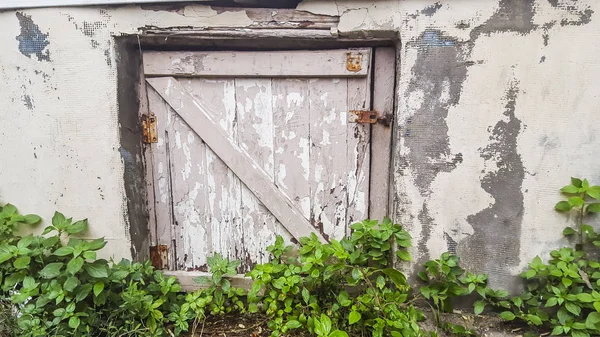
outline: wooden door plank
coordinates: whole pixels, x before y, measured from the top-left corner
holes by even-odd
[[[239,146],[266,172],[270,181],[274,183],[273,119],[273,98],[270,78],[239,78],[235,80],[236,92]],[[266,206],[259,201],[248,186],[244,185],[242,192],[244,224],[246,228],[243,239],[244,251],[258,263],[268,262],[268,255],[266,248],[274,242],[276,235],[282,233],[285,237],[289,237],[285,230],[281,230],[281,225],[271,213]]]
[[[241,255],[237,254],[242,250],[239,246],[241,219],[240,205],[241,201],[240,192],[240,181],[207,145],[202,154],[205,163],[205,170],[203,174],[206,182],[205,191],[205,201],[206,207],[203,216],[204,221],[203,225],[207,233],[207,237],[205,241],[197,240],[191,243],[187,249],[191,250],[198,246],[206,246],[206,256],[212,256],[215,252],[232,259],[240,259]],[[197,79],[181,79],[180,83],[184,88],[195,100],[204,102],[213,108],[210,112],[212,118],[227,135],[230,141],[235,142],[237,125],[235,113],[235,96],[233,80],[224,80]],[[206,263],[205,258],[202,262]]]
[[[347,185],[347,129],[345,121],[347,117],[347,79],[315,79],[310,81],[310,93],[309,97],[310,115],[310,181],[312,210],[311,221],[322,230],[325,235],[338,239],[345,237],[346,231]]]
[[[166,143],[169,157],[173,216],[172,236],[174,241],[170,249],[174,251],[175,257],[175,269],[201,269],[206,263],[206,258],[208,251],[206,245],[197,242],[207,242],[207,233],[203,216],[206,211],[206,195],[207,185],[205,174],[207,165],[204,156],[206,146],[202,141],[175,111],[169,109]]]
[[[369,124],[349,123],[347,137],[347,146],[348,154],[347,158],[348,180],[348,197],[347,220],[347,226],[364,219],[368,217],[368,203],[370,192],[379,193],[369,189],[370,164],[371,166],[370,143],[371,137]],[[355,110],[370,109],[370,75],[369,78],[359,79],[348,79],[348,110]]]
[[[208,112],[211,108],[193,98],[178,81],[170,77],[165,78],[150,78],[146,80],[162,97],[201,137],[204,141],[241,180],[286,228],[296,238],[309,235],[314,230],[308,221],[294,205],[277,188],[268,174],[244,151],[238,146],[232,143],[219,125],[210,117],[212,113]],[[323,242],[327,240],[319,233],[315,233]]]
[[[157,119],[156,126],[158,139],[157,143],[151,144],[152,152],[153,156],[152,167],[154,174],[154,207],[156,219],[155,239],[157,245],[166,245],[173,248],[173,243],[174,233],[172,233],[173,220],[172,207],[172,190],[170,174],[170,160],[168,150],[169,139],[167,129],[169,126],[169,106],[154,89],[148,88],[147,92],[150,110],[155,114]],[[169,248],[168,265],[168,269],[175,270],[175,252]]]
[[[370,49],[350,49],[346,50],[292,51],[264,51],[232,52],[228,51],[192,52],[156,52],[152,51],[144,52],[143,62],[146,76],[199,76],[222,77],[358,77],[364,77],[369,74],[370,66]],[[352,71],[347,68],[347,52],[362,56],[360,71]]]
[[[309,79],[273,79],[272,84],[274,123],[274,151],[275,181],[280,190],[290,198],[295,205],[300,209],[306,218],[310,218],[311,210],[311,203],[309,178],[310,166],[309,146],[310,138],[310,123],[308,106],[309,102]]]
[[[371,193],[369,199],[369,218],[379,220],[389,216],[390,188],[390,173],[392,126],[385,126],[381,124],[372,125],[371,146],[371,157],[375,160],[371,161],[370,186]],[[376,48],[374,56],[374,78],[373,109],[377,111],[381,114],[389,114],[393,115],[394,111],[395,59],[395,50],[392,48]]]

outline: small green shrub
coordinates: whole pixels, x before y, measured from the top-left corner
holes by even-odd
[[[318,336],[335,336],[339,337],[351,335],[394,336],[423,336],[427,334],[420,329],[417,323],[424,316],[411,302],[411,290],[403,273],[391,267],[394,254],[402,260],[410,260],[410,255],[407,250],[411,243],[410,235],[398,225],[386,219],[382,222],[367,220],[351,225],[353,232],[349,239],[333,240],[328,244],[322,244],[314,234],[300,239],[300,245],[297,256],[290,255],[291,246],[285,246],[282,238],[278,237],[274,245],[267,247],[273,259],[268,263],[257,266],[247,274],[254,280],[253,289],[248,293],[249,311],[256,312],[260,307],[269,318],[268,326],[273,331],[272,336],[284,335],[295,329],[304,329]]]
[[[563,231],[564,236],[576,239],[575,247],[564,247],[550,252],[551,258],[546,265],[539,256],[535,257],[528,269],[520,275],[525,279],[526,291],[519,296],[497,303],[498,307],[506,309],[500,314],[506,320],[519,320],[536,327],[547,328],[556,336],[565,335],[576,337],[600,336],[600,264],[594,256],[594,248],[600,246],[600,234],[591,226],[584,223],[589,214],[600,212],[600,186],[591,186],[586,179],[571,178],[571,183],[560,189],[567,199],[556,204],[555,210],[575,215],[576,228],[568,227]]]
[[[537,330],[547,330],[553,336],[587,337],[600,335],[600,263],[596,257],[598,252],[596,247],[600,247],[600,234],[584,222],[591,213],[600,213],[600,186],[591,186],[586,179],[571,178],[571,183],[560,190],[568,199],[556,203],[555,210],[575,216],[576,227],[566,227],[562,234],[575,242],[574,247],[564,247],[550,252],[550,260],[546,263],[537,255],[521,275],[525,282],[525,291],[518,296],[509,297],[506,292],[493,290],[487,287],[487,276],[467,273],[464,277],[464,270],[458,266],[458,258],[445,253],[439,260],[433,260],[426,263],[424,272],[418,275],[428,284],[420,288],[422,294],[440,311],[452,311],[451,303],[454,298],[471,294],[474,290],[480,297],[474,304],[475,314],[481,313],[488,304],[499,312],[502,318],[508,321],[520,321]]]
[[[124,260],[117,264],[101,259],[97,259],[96,252],[104,247],[106,243],[103,239],[85,240],[74,237],[87,229],[87,220],[74,221],[57,212],[52,219],[52,225],[45,228],[42,235],[20,237],[14,234],[20,224],[34,225],[40,221],[40,217],[33,215],[21,215],[13,205],[8,204],[0,207],[0,302],[9,304],[18,314],[15,318],[19,330],[14,332],[23,336],[69,336],[96,335],[158,336],[166,332],[169,321],[164,317],[172,305],[181,299],[180,287],[174,278],[165,278],[162,273],[153,269],[149,262],[142,264]]]

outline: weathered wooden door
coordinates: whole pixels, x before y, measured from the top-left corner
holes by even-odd
[[[345,237],[351,223],[368,217],[371,156],[371,124],[348,123],[349,110],[368,110],[371,106],[371,49],[258,52],[145,52],[144,63],[149,109],[156,121],[156,142],[151,144],[148,168],[151,174],[151,242],[166,252],[164,266],[170,270],[205,271],[207,258],[216,252],[243,261],[239,272],[246,272],[254,263],[267,261],[266,249],[278,234],[290,240],[314,232],[323,240]]]

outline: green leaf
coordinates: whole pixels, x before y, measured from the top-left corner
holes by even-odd
[[[76,295],[76,301],[79,302],[80,302],[86,298],[92,290],[92,284],[88,283],[87,284],[80,286],[78,290],[77,288]]]
[[[70,327],[75,330],[79,327],[80,323],[80,318],[76,316],[72,316],[69,320],[69,327]]]
[[[549,298],[545,305],[545,307],[552,307],[558,304],[558,298],[554,297],[550,297],[552,298]]]
[[[20,250],[22,250],[29,247],[35,240],[35,239],[32,235],[28,235],[28,236],[21,238],[17,244],[17,248]]]
[[[62,267],[64,266],[64,263],[60,262],[55,262],[57,263],[51,263],[45,266],[39,273],[39,275],[43,277],[48,279],[53,278],[59,275]]]
[[[579,193],[579,188],[573,185],[567,185],[560,189],[562,193],[566,193],[573,194]]]
[[[101,238],[88,242],[89,245],[88,250],[93,250],[93,251],[101,249],[105,246],[107,242],[103,239],[105,238]]]
[[[479,300],[474,303],[474,314],[477,315],[481,314],[484,311],[486,304],[483,300]]]
[[[83,255],[84,259],[91,260],[96,260],[97,255],[95,251],[86,251],[82,253],[84,254]]]
[[[76,222],[70,225],[66,228],[66,232],[70,234],[75,234],[80,233],[84,231],[88,228],[88,223],[87,219],[85,219]]]
[[[77,277],[71,276],[67,278],[63,286],[64,289],[70,292],[71,292],[79,285],[79,281]]]
[[[563,327],[559,325],[558,325],[553,328],[551,335],[555,336],[559,336],[563,334]]]
[[[540,317],[537,316],[532,314],[528,314],[527,317],[528,320],[532,323],[538,326],[542,325],[543,323]]]
[[[591,197],[594,199],[599,200],[600,200],[600,186],[591,186],[587,191],[586,193]]]
[[[328,336],[331,337],[348,337],[348,334],[344,331],[339,330],[335,330]]]
[[[580,227],[581,232],[582,232],[587,235],[588,235],[595,232],[594,231],[593,227],[589,225],[581,224]]]
[[[396,251],[398,252],[396,253],[399,258],[405,261],[411,261],[412,259],[412,258],[409,252],[405,250],[400,249],[400,250]]]
[[[581,179],[573,177],[571,177],[571,184],[578,188],[580,188],[582,187],[582,183]]]
[[[24,216],[24,222],[30,225],[32,225],[36,224],[41,221],[41,217],[37,215],[33,214],[29,214]]]
[[[573,207],[577,206],[581,206],[584,205],[585,202],[584,202],[583,198],[582,198],[578,196],[572,196],[574,197],[569,197],[568,200],[569,205],[573,206]]]
[[[321,324],[323,329],[324,334],[330,333],[332,325],[331,320],[327,315],[323,314],[321,314],[320,321]]]
[[[567,310],[564,309],[566,308],[560,308],[557,312],[556,314],[558,319],[559,319],[559,322],[564,325],[565,324],[567,320],[569,320],[571,316],[569,314]]]
[[[104,290],[104,286],[105,286],[103,282],[99,281],[97,282],[96,282],[93,288],[93,292],[95,296],[99,296],[102,292]]]
[[[591,312],[586,319],[585,326],[586,324],[586,328],[590,329],[595,330],[598,328],[596,326],[599,322],[600,324],[600,313],[596,312]]]
[[[510,321],[514,320],[516,316],[512,312],[508,311],[503,311],[505,312],[500,313],[500,317],[505,320]]]
[[[52,225],[58,229],[63,229],[68,225],[67,220],[62,213],[56,211],[52,219]]]
[[[427,286],[422,286],[421,288],[420,286],[420,291],[423,296],[428,299],[430,299],[431,293],[431,289]]]
[[[585,178],[582,182],[582,184],[581,188],[585,189],[586,191],[590,186],[589,181],[586,179]]]
[[[66,256],[72,254],[74,250],[74,248],[69,246],[63,246],[65,247],[61,247],[54,252],[53,254],[57,256]]]
[[[45,235],[57,229],[53,226],[47,226],[42,233],[42,235]]]
[[[351,325],[361,320],[361,314],[357,311],[354,310],[350,312],[349,317],[349,324]]]
[[[566,227],[563,231],[563,236],[570,236],[576,234],[576,231],[571,227]]]
[[[405,275],[401,272],[393,268],[386,268],[382,270],[382,272],[389,277],[391,281],[395,284],[398,289],[402,289],[403,286],[407,285],[407,280]]]
[[[310,295],[309,291],[305,288],[303,288],[302,291],[302,297],[305,304],[308,304],[310,299]]]
[[[18,258],[14,261],[13,266],[17,269],[24,269],[28,267],[30,263],[31,259],[29,256],[23,256]]]
[[[594,302],[594,298],[591,294],[587,293],[579,293],[581,294],[577,294],[577,299],[582,302],[589,303]]]
[[[289,329],[293,329],[300,328],[302,325],[299,321],[295,320],[290,320],[286,322],[285,327],[287,327]]]
[[[527,270],[524,274],[524,276],[526,279],[530,279],[532,278],[536,275],[536,271],[532,269]]]
[[[555,205],[555,209],[559,211],[567,211],[571,210],[573,206],[568,202],[566,201],[560,201]]]
[[[67,270],[70,274],[74,275],[80,271],[84,263],[84,262],[83,258],[79,257],[77,257],[70,260],[67,265]]]
[[[578,330],[575,330],[571,329],[571,337],[590,337],[590,334],[586,332]],[[576,322],[574,325],[577,324]]]
[[[565,308],[570,312],[574,314],[575,316],[579,316],[580,312],[581,312],[581,308],[577,305],[571,302],[566,302],[565,304]]]
[[[360,278],[361,280],[361,273],[358,267],[354,267],[351,274],[353,280],[358,281]]]
[[[587,210],[589,212],[596,213],[600,213],[600,203],[592,203],[588,205]]]
[[[89,275],[95,278],[103,278],[108,277],[107,269],[105,263],[98,263],[98,261],[94,262],[95,263],[85,265],[84,268]]]
[[[571,279],[567,278],[562,278],[561,282],[562,282],[563,285],[567,288],[573,283]]]

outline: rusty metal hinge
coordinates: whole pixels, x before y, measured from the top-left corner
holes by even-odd
[[[153,267],[159,270],[168,270],[168,245],[158,245],[150,247],[150,256],[151,262]]]
[[[158,139],[156,125],[156,116],[153,114],[147,115],[143,114],[141,118],[142,125],[143,139],[143,143],[157,143]]]
[[[391,114],[387,114],[381,115],[376,111],[366,110],[350,110],[349,112],[348,121],[351,123],[362,123],[373,124],[380,123],[388,127],[391,123],[392,118]]]
[[[348,71],[357,72],[361,70],[362,68],[362,54],[358,53],[359,54],[354,54],[350,52],[347,52],[347,56],[346,67]]]

